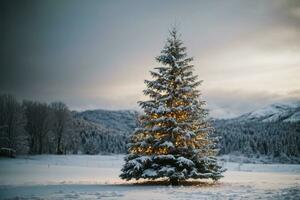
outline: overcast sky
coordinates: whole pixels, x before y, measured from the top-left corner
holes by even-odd
[[[232,117],[275,102],[287,102],[300,100],[300,1],[276,0],[182,1],[154,0],[144,1],[140,0],[132,1],[104,1],[50,0],[48,1],[1,1],[0,20],[0,93],[10,93],[16,95],[18,99],[29,99],[49,102],[59,100],[68,104],[71,109],[79,110],[99,108],[110,109],[138,109],[136,102],[143,99],[142,91],[145,87],[143,80],[150,78],[149,70],[158,66],[154,59],[160,52],[168,35],[168,30],[173,24],[177,24],[183,40],[188,49],[188,54],[194,57],[195,72],[204,82],[200,88],[206,101],[212,117]]]

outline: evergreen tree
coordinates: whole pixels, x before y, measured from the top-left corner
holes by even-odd
[[[177,30],[173,28],[161,53],[156,59],[163,66],[154,69],[158,70],[150,72],[154,80],[144,80],[148,88],[143,93],[149,97],[148,101],[138,102],[145,113],[140,117],[140,126],[135,131],[129,144],[129,155],[126,156],[124,165],[120,177],[127,180],[144,178],[147,179],[168,178],[172,184],[177,184],[179,180],[184,180],[189,178],[198,179],[209,179],[217,180],[222,177],[223,169],[217,164],[217,160],[214,156],[216,152],[215,144],[216,140],[212,137],[213,129],[206,119],[207,112],[202,106],[206,103],[200,100],[200,91],[196,89],[203,81],[197,81],[198,76],[193,75],[193,65],[189,64],[194,58],[187,57],[186,50],[178,35]]]

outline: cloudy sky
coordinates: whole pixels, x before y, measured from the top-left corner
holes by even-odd
[[[29,99],[49,102],[57,100],[66,102],[71,109],[79,110],[99,108],[110,109],[138,109],[136,102],[144,98],[142,94],[144,88],[143,79],[150,79],[149,70],[158,66],[154,59],[160,52],[168,35],[168,30],[173,24],[177,25],[190,55],[194,57],[195,72],[204,82],[200,88],[213,117],[229,118],[275,102],[292,102],[300,99],[300,1],[278,0],[243,0],[215,1],[138,0],[110,1],[51,0],[47,1],[1,1],[0,20],[0,93],[10,93],[16,95],[18,99]]]

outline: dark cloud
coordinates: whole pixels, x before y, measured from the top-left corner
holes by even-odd
[[[0,91],[14,94],[20,99],[24,98],[45,101],[63,100],[74,109],[96,108],[101,107],[114,109],[127,108],[136,108],[136,101],[142,98],[143,80],[149,78],[149,70],[157,65],[154,60],[162,47],[171,25],[177,23],[180,29],[189,54],[195,57],[195,71],[204,81],[203,90],[214,116],[233,116],[272,102],[284,100],[284,96],[290,99],[291,91],[299,91],[300,83],[298,76],[300,63],[299,59],[300,49],[300,1],[263,0],[195,1],[166,0],[142,1],[138,0],[116,1],[93,1],[83,2],[79,0],[48,0],[44,1],[30,0],[28,1],[0,1],[0,12]]]

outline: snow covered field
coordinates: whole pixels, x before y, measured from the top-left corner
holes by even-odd
[[[268,164],[244,164],[229,162],[222,163],[229,170],[224,173],[225,177],[215,184],[210,181],[203,181],[186,183],[180,186],[170,186],[163,184],[157,185],[144,183],[141,181],[137,184],[119,179],[120,169],[123,163],[123,155],[112,155],[108,156],[100,155],[95,156],[81,155],[69,155],[65,156],[47,155],[41,156],[29,156],[12,159],[0,158],[0,199],[129,199],[223,199],[239,199],[243,198],[254,199],[300,199],[300,165]]]

